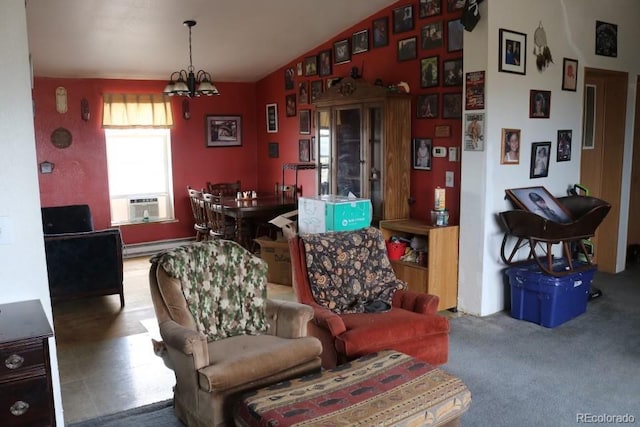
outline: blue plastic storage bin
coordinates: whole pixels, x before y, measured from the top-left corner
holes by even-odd
[[[541,271],[536,263],[528,265],[508,268],[506,272],[509,277],[511,293],[511,314],[514,318],[533,322],[546,327],[553,328],[574,318],[585,312],[591,283],[596,270],[596,267],[558,277],[549,275]],[[553,267],[556,271],[561,267],[557,262]]]

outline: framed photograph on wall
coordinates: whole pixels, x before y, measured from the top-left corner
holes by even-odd
[[[530,90],[530,111],[529,118],[550,118],[550,105],[551,91],[541,90],[537,90],[533,89],[535,90]]]
[[[300,110],[299,113],[299,133],[302,134],[310,134],[311,124],[311,119],[310,110],[306,109],[304,110]]]
[[[447,12],[452,13],[457,11],[463,9],[465,4],[465,0],[447,0]]]
[[[439,109],[438,110],[439,93],[434,93],[432,94],[424,94],[418,95],[417,104],[417,111],[416,118],[437,118]]]
[[[320,52],[318,56],[318,75],[321,77],[329,76],[332,72],[332,54],[331,49],[327,49]]]
[[[475,71],[466,73],[466,84],[465,88],[466,92],[465,96],[466,110],[481,110],[485,108],[485,104],[484,100],[485,96],[485,71]]]
[[[393,33],[401,33],[413,30],[414,26],[413,6],[414,5],[410,4],[394,9],[392,13],[393,19]]]
[[[432,16],[440,15],[442,11],[441,8],[442,0],[419,0],[419,18],[426,18]]]
[[[304,76],[313,76],[318,74],[317,71],[317,56],[313,55],[315,56],[311,56],[304,58],[303,67],[304,65]]]
[[[311,101],[314,102],[323,91],[323,89],[324,85],[322,80],[316,80],[311,82]]]
[[[571,161],[572,134],[572,130],[557,130],[557,162]]]
[[[597,20],[595,30],[595,54],[598,55],[612,57],[617,57],[617,39],[618,27],[617,25]]]
[[[462,93],[446,93],[442,95],[442,118],[447,119],[457,119],[462,117]]]
[[[277,105],[276,103],[266,104],[266,119],[267,133],[278,133],[278,124]]]
[[[268,146],[268,150],[269,158],[278,158],[279,156],[279,144],[276,142],[269,142]]]
[[[357,54],[365,52],[369,50],[369,33],[368,28],[357,32],[352,35],[352,54]]]
[[[484,151],[484,113],[465,113],[464,142],[464,151]]]
[[[399,40],[398,39],[397,52],[397,57],[399,62],[415,59],[417,58],[417,37],[411,37]]]
[[[373,39],[372,44],[373,48],[378,48],[386,46],[389,44],[389,30],[388,28],[389,24],[388,17],[385,16],[377,19],[372,22]]]
[[[309,102],[308,81],[302,81],[298,83],[298,104],[308,104]]]
[[[448,21],[447,42],[447,51],[450,52],[460,51],[463,50],[464,27],[459,19]]]
[[[437,87],[439,83],[439,56],[432,56],[430,57],[422,58],[420,61],[421,88]]]
[[[333,48],[334,52],[334,63],[339,64],[349,62],[351,58],[350,48],[348,39],[345,39],[334,42]]]
[[[218,116],[220,115],[209,115],[205,117],[206,133],[206,147],[217,147],[242,146],[242,119],[240,115]]]
[[[505,29],[499,29],[499,71],[525,75],[526,73],[526,34]]]
[[[447,60],[443,61],[443,86],[462,86],[463,82],[463,61],[461,57],[457,59]]]
[[[551,142],[533,142],[531,150],[530,177],[531,179],[536,178],[547,177],[548,175],[550,159]]]
[[[423,50],[434,49],[439,48],[443,46],[443,24],[441,20],[436,22],[430,23],[422,27],[421,32],[421,47]]]
[[[431,160],[432,140],[428,138],[413,138],[413,169],[420,170],[431,170]]]
[[[577,91],[577,82],[578,64],[577,60],[567,58],[563,58],[563,67],[562,86],[562,90],[569,91]]]
[[[299,161],[302,162],[309,162],[310,160],[310,139],[300,139],[299,142]]]
[[[501,147],[501,164],[511,165],[515,165],[519,164],[521,129],[514,129],[502,128]]]
[[[290,90],[294,89],[294,78],[295,72],[293,67],[287,67],[284,72],[285,90]]]
[[[296,93],[292,93],[285,96],[286,116],[287,117],[295,117],[297,114],[297,95]]]

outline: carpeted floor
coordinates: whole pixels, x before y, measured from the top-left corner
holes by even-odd
[[[513,319],[507,311],[482,318],[467,315],[451,318],[450,351],[449,361],[443,369],[461,378],[471,390],[473,399],[470,409],[461,419],[464,426],[517,426],[576,426],[582,417],[593,416],[597,417],[624,416],[634,424],[640,423],[640,383],[637,379],[640,369],[640,267],[615,275],[596,273],[594,284],[603,291],[603,296],[589,302],[586,313],[566,323],[550,329],[525,321]],[[73,425],[73,427],[177,427],[181,425],[174,415],[169,401],[156,406],[146,407],[111,416]],[[614,424],[605,422],[600,425]]]

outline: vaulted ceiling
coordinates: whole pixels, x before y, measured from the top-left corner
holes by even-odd
[[[78,78],[167,79],[173,71],[184,69],[189,65],[188,30],[182,21],[195,20],[198,24],[192,28],[193,65],[196,71],[202,69],[210,73],[215,81],[240,82],[253,82],[258,80],[348,28],[391,4],[393,0],[117,0],[26,0],[29,47],[35,76]]]

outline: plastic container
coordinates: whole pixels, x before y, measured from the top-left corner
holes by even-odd
[[[528,265],[508,268],[506,272],[509,277],[511,292],[511,317],[518,319],[533,322],[546,327],[552,328],[564,323],[580,315],[585,312],[589,295],[589,291],[596,267],[559,277],[549,275],[541,271],[536,263]],[[554,270],[560,270],[562,262],[555,262]]]
[[[407,243],[399,241],[386,241],[386,245],[389,259],[392,260],[399,260],[405,252],[407,245]]]

